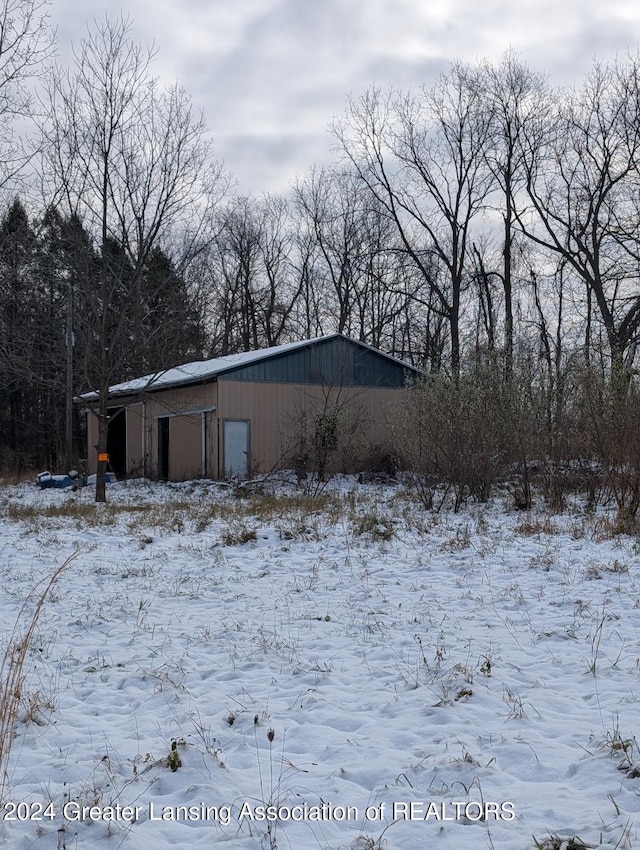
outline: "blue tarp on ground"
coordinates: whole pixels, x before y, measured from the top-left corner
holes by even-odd
[[[74,486],[79,487],[89,484],[95,484],[96,475],[84,476],[78,476],[78,474],[54,474],[47,471],[37,474],[37,482],[41,489],[58,488],[63,489]],[[106,472],[106,483],[112,483],[116,481],[115,473],[110,472]]]

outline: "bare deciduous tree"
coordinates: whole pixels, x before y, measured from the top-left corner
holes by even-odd
[[[459,375],[461,358],[460,323],[463,291],[468,282],[472,224],[485,205],[491,177],[485,162],[484,152],[488,143],[489,124],[479,91],[465,66],[456,63],[449,73],[442,76],[432,89],[424,89],[419,97],[405,96],[392,92],[385,96],[379,90],[371,89],[359,100],[350,102],[346,118],[334,128],[347,158],[364,184],[395,223],[403,249],[422,273],[424,289],[435,292],[439,309],[449,324],[451,348],[451,367],[454,377]],[[433,272],[440,268],[447,273],[440,277]]]
[[[280,344],[287,337],[305,281],[304,262],[296,262],[300,249],[286,199],[278,196],[267,195],[255,200],[245,197],[234,198],[220,213],[217,233],[203,262],[199,264],[200,274],[207,279],[212,351],[220,355]]]
[[[207,218],[223,184],[221,168],[213,161],[204,118],[194,113],[188,95],[177,86],[162,90],[151,74],[153,52],[133,42],[129,21],[123,19],[113,22],[108,20],[89,31],[76,53],[72,71],[57,70],[50,84],[50,117],[45,130],[47,164],[54,176],[57,202],[67,214],[78,216],[95,240],[100,259],[98,280],[73,281],[80,297],[86,300],[91,320],[93,346],[88,349],[87,380],[98,392],[99,432],[97,450],[99,458],[107,452],[108,390],[118,371],[135,330],[131,320],[148,300],[141,298],[142,277],[155,248],[169,242],[171,234],[181,228],[196,233]],[[95,500],[104,502],[106,461],[99,459]],[[159,318],[157,331],[166,333]]]
[[[510,376],[513,364],[514,336],[514,242],[516,235],[515,220],[516,212],[526,185],[526,171],[524,165],[524,152],[527,145],[530,154],[534,149],[550,105],[545,79],[542,75],[532,71],[518,59],[514,53],[508,52],[496,66],[486,61],[470,71],[470,77],[474,76],[489,117],[489,134],[484,156],[495,182],[495,193],[498,197],[497,209],[502,219],[502,261],[500,271],[495,272],[502,285],[504,304],[504,357],[506,378]],[[482,268],[482,276],[486,283],[489,270]],[[477,260],[482,259],[476,251]]]
[[[353,173],[336,170],[312,170],[308,177],[298,181],[294,189],[294,199],[302,226],[308,234],[314,249],[314,282],[324,307],[323,322],[326,328],[350,335],[378,347],[387,346],[393,336],[393,322],[402,313],[406,296],[397,249],[397,236],[393,222],[371,194],[362,191],[361,183]]]
[[[534,215],[518,213],[519,225],[539,247],[564,261],[567,268],[586,286],[590,317],[592,302],[605,331],[613,381],[624,393],[640,328],[640,297],[638,293],[640,253],[637,232],[640,165],[640,55],[623,62],[609,65],[596,63],[581,89],[560,105],[544,146],[529,147],[526,160],[528,192]]]
[[[26,141],[19,132],[34,115],[34,98],[32,81],[44,74],[46,64],[53,54],[53,36],[47,20],[47,0],[3,0],[0,4],[0,188],[10,188],[34,153],[35,147],[33,139]]]

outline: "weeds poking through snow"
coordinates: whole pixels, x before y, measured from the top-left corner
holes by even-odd
[[[254,718],[254,733],[260,785],[260,793],[267,806],[279,807],[282,775],[282,766],[277,779],[274,784],[273,743],[275,736],[275,732],[273,728],[269,728],[267,734],[267,738],[269,745],[269,787],[267,796],[263,777],[261,760],[257,737],[257,731],[259,724],[259,718],[257,713]],[[267,837],[269,850],[278,850],[277,839],[277,820],[273,821],[269,821],[267,825]],[[284,751],[284,738],[283,740],[283,753]]]
[[[229,546],[242,545],[246,543],[255,541],[257,538],[257,533],[255,529],[248,527],[243,521],[236,521],[229,525],[229,527],[222,532],[221,538],[224,545]]]
[[[394,533],[393,524],[389,518],[378,515],[375,511],[356,517],[353,523],[353,530],[355,535],[362,536],[366,535],[375,540],[382,540],[387,541],[391,539]]]
[[[503,699],[509,708],[508,719],[523,719],[526,715],[521,697],[515,693],[507,686],[503,684]]]
[[[25,678],[7,788],[13,798],[62,800],[61,781],[73,782],[74,803],[148,802],[190,803],[200,788],[213,787],[217,797],[252,810],[222,838],[269,850],[304,847],[379,849],[433,844],[433,839],[460,845],[457,826],[433,820],[421,827],[398,819],[390,831],[382,818],[353,824],[268,821],[263,809],[329,799],[362,807],[382,795],[421,799],[472,799],[470,778],[489,776],[499,799],[531,789],[525,800],[516,797],[514,823],[503,828],[486,816],[465,838],[465,845],[573,850],[591,845],[631,850],[638,828],[624,825],[640,794],[640,757],[632,737],[640,668],[636,619],[640,602],[639,544],[627,539],[595,545],[588,523],[576,546],[571,540],[572,514],[551,517],[559,532],[552,539],[545,513],[505,514],[503,499],[460,516],[428,513],[393,489],[354,488],[348,479],[314,498],[278,483],[275,494],[246,492],[239,500],[215,483],[170,489],[153,484],[155,503],[135,511],[118,507],[82,518],[82,572],[70,569],[47,599],[24,663]],[[37,517],[38,536],[25,536],[22,520],[6,520],[9,544],[0,567],[6,590],[0,661],[16,613],[49,551],[70,552],[77,519],[72,514]],[[127,750],[103,761],[90,737],[76,733],[97,716],[107,744],[118,739]],[[38,824],[13,830],[23,844],[56,843],[57,821],[44,832]],[[96,828],[62,823],[60,850],[87,843]],[[571,816],[536,804],[548,798],[566,801],[575,789]],[[141,818],[133,843],[151,844],[158,829]],[[593,743],[590,762],[570,756],[580,741]],[[63,697],[63,709],[49,723],[47,696]],[[142,487],[121,487],[113,497],[139,501]],[[23,500],[47,505],[57,494],[25,495]],[[19,634],[26,630],[35,599],[24,614]],[[395,793],[388,785],[390,765],[397,776]],[[109,510],[117,527],[103,528]],[[377,729],[375,758],[368,744]],[[176,755],[184,762],[169,776]],[[533,768],[536,784],[523,785]],[[242,540],[253,529],[259,541]],[[538,700],[545,723],[536,721]],[[31,725],[23,741],[23,718]]]
[[[591,660],[587,671],[596,677],[598,659],[603,635],[603,628],[606,617],[606,609],[604,601],[601,607],[601,610],[596,622],[596,626],[593,634],[591,638]]]
[[[171,743],[171,746],[169,754],[167,758],[167,764],[171,771],[175,772],[182,766],[182,762],[179,755],[178,750],[178,741],[174,739]]]
[[[640,775],[640,763],[637,759],[640,752],[637,742],[634,736],[625,737],[620,731],[619,724],[619,718],[616,716],[614,721],[613,728],[605,731],[605,736],[600,745],[603,749],[608,749],[613,757],[619,760],[617,767],[630,778],[638,778]]]
[[[366,835],[359,836],[358,841],[359,843],[358,850],[383,850],[387,843],[384,837],[385,833],[393,826],[395,822],[391,820],[382,831],[379,836],[375,839],[373,837]]]
[[[479,667],[480,672],[485,676],[490,678],[492,671],[492,661],[490,656],[484,655],[482,658],[482,662]]]
[[[32,588],[20,609],[0,663],[0,802],[4,801],[8,780],[8,764],[15,733],[15,728],[20,705],[23,698],[23,689],[25,677],[24,666],[26,655],[33,642],[38,621],[47,598],[61,574],[80,553],[76,552],[70,556],[56,569]],[[32,604],[36,604],[29,618],[26,610]],[[24,619],[26,623],[26,629],[21,633]]]
[[[533,839],[536,850],[590,850],[596,846],[587,844],[578,837],[564,838],[558,835],[551,834],[547,839],[537,840],[534,835]]]
[[[513,529],[515,533],[525,536],[542,535],[554,535],[558,533],[558,529],[549,517],[537,519],[528,519],[522,522]]]

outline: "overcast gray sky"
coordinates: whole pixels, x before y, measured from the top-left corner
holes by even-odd
[[[347,93],[358,94],[369,84],[406,88],[431,82],[454,59],[498,58],[511,47],[535,70],[548,72],[552,83],[569,84],[579,79],[595,57],[605,58],[637,51],[640,40],[640,4],[635,0],[234,0],[132,0],[126,7],[108,6],[100,0],[52,0],[51,17],[57,29],[61,62],[69,56],[71,43],[78,42],[86,31],[86,21],[122,14],[131,18],[136,39],[157,46],[156,72],[165,82],[179,81],[191,94],[196,105],[204,109],[218,153],[237,178],[240,192],[286,191],[291,178],[330,158],[332,141],[327,128],[333,117],[343,111]]]

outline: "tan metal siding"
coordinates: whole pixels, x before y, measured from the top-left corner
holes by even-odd
[[[169,416],[169,477],[175,481],[203,475],[203,461],[206,461],[205,475],[215,478],[223,477],[222,431],[224,419],[246,419],[250,421],[251,443],[251,471],[256,473],[294,466],[304,431],[308,447],[313,438],[314,416],[329,408],[338,411],[340,420],[340,440],[335,450],[330,452],[328,469],[358,471],[372,446],[390,449],[392,440],[389,426],[400,398],[400,391],[388,388],[331,388],[309,385],[237,381],[226,381],[156,392],[132,403],[127,414],[128,436],[128,462],[132,468],[137,457],[142,458],[145,476],[158,477],[158,417]],[[95,415],[89,415],[89,459],[95,472],[95,445],[97,441],[97,421]]]
[[[211,383],[196,386],[156,392],[148,395],[146,399],[147,417],[152,419],[159,415],[174,415],[197,410],[207,407],[216,406],[216,383]]]
[[[206,412],[205,417],[206,457],[206,477],[217,478],[218,450],[218,418],[216,412]]]
[[[176,481],[202,477],[202,449],[201,442],[202,414],[195,414],[190,416],[172,416],[169,425],[169,479]]]
[[[158,476],[158,417],[170,416],[169,447],[169,478],[173,480],[187,480],[194,477],[201,477],[203,473],[202,438],[202,416],[207,416],[207,424],[213,436],[208,438],[207,443],[213,438],[215,446],[215,412],[206,408],[215,408],[217,400],[217,383],[212,383],[152,393],[145,399],[146,431],[145,449],[146,459],[146,474],[154,478]],[[215,452],[211,455],[215,460]]]
[[[217,467],[217,420],[215,409],[217,402],[217,383],[210,383],[146,394],[142,399],[128,401],[122,398],[112,403],[111,407],[126,407],[127,423],[127,474],[148,476],[154,478],[158,476],[158,417],[171,416],[170,431],[169,477],[175,480],[185,480],[192,477],[200,477],[203,473],[203,442],[202,419],[206,417],[206,443],[207,475],[213,476]],[[98,423],[96,414],[90,410],[87,415],[87,465],[89,473],[95,473],[97,464],[96,449],[98,437]]]
[[[398,390],[385,388],[360,388],[348,387],[331,389],[307,385],[277,384],[222,381],[218,384],[218,419],[249,419],[251,423],[252,470],[266,472],[278,467],[291,465],[303,432],[308,440],[313,427],[314,415],[333,409],[339,413],[343,441],[332,454],[330,467],[349,468],[351,453],[355,471],[358,463],[373,446],[390,447],[391,437],[389,425],[399,398]],[[218,463],[218,476],[223,473]]]
[[[130,477],[141,477],[144,473],[143,442],[143,420],[144,410],[142,402],[130,405],[126,409],[126,459],[127,475]]]

